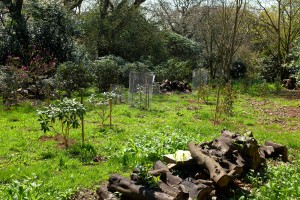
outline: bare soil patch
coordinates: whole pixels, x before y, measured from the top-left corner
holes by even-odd
[[[249,99],[250,107],[255,110],[261,113],[261,117],[258,118],[259,122],[259,123],[268,124],[278,124],[284,129],[290,131],[295,131],[300,130],[300,105],[296,107],[288,106],[284,106],[268,101],[269,100],[256,101],[252,99]]]
[[[58,134],[54,136],[42,136],[38,139],[42,142],[50,141],[52,140],[57,142],[57,147],[62,149],[66,148],[65,145],[65,141],[63,136],[59,134]],[[69,146],[75,144],[76,142],[76,141],[72,139],[68,139],[68,144]]]

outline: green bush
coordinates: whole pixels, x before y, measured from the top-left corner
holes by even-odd
[[[81,64],[70,62],[67,62],[60,64],[58,68],[55,76],[56,82],[58,89],[66,91],[69,96],[71,96],[72,92],[77,91],[78,91],[82,88],[86,88],[92,85],[93,79],[93,78],[89,70],[84,64],[80,63]]]
[[[247,64],[241,60],[238,60],[233,62],[232,67],[230,73],[232,79],[241,79],[246,77],[247,71]]]
[[[121,75],[120,69],[117,62],[116,61],[109,58],[103,58],[99,60],[95,60],[95,61],[91,63],[91,70],[94,76],[94,83],[98,90],[102,92],[104,91],[108,91],[110,87],[110,84],[119,84],[119,78]]]
[[[108,55],[110,56],[106,56],[94,61],[90,64],[90,68],[95,80],[94,83],[95,87],[97,87],[100,92],[107,91],[110,89],[110,84],[114,84],[123,85],[128,88],[129,82],[129,74],[131,71],[148,72],[150,71],[148,66],[146,64],[139,62],[132,62],[134,63],[127,62],[120,57],[117,57],[113,55]]]
[[[192,71],[191,67],[188,62],[184,61],[180,61],[175,59],[171,59],[166,62],[162,64],[155,67],[154,72],[158,81],[162,81],[167,79],[170,80],[189,81],[191,81],[192,77]]]
[[[9,106],[16,104],[18,101],[18,97],[17,90],[22,87],[26,78],[26,77],[23,72],[19,69],[13,66],[9,67],[4,67],[4,66],[0,68],[0,95],[2,96],[2,100],[4,105]]]
[[[76,144],[69,147],[68,152],[71,156],[78,158],[83,162],[86,163],[86,162],[90,162],[96,157],[97,153],[95,149],[92,145],[88,144],[80,145],[82,144]]]

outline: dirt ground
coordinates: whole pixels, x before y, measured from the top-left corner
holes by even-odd
[[[251,108],[260,113],[261,113],[261,117],[258,118],[258,123],[265,124],[277,124],[281,126],[284,130],[289,131],[299,131],[300,129],[300,102],[299,100],[299,105],[295,106],[290,106],[277,104],[272,102],[268,100],[256,101],[252,99],[248,99],[249,104]],[[288,100],[292,100],[299,99],[300,101],[300,94],[299,96],[295,95],[290,95],[290,93],[287,94],[289,95],[280,95],[283,96]]]

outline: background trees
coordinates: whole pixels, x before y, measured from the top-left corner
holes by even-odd
[[[75,62],[93,61],[101,57],[111,55],[120,57],[129,63],[141,62],[150,70],[158,73],[161,78],[170,71],[182,79],[189,79],[188,74],[195,68],[205,68],[209,69],[211,79],[221,78],[227,80],[242,74],[257,78],[262,77],[269,81],[275,81],[279,76],[282,80],[299,71],[296,65],[298,58],[298,48],[300,9],[300,1],[284,0],[261,1],[235,0],[226,1],[222,0],[178,0],[164,1],[160,0],[152,1],[138,0],[132,1],[124,0],[120,1],[106,0],[70,0],[52,1],[36,0],[28,2],[21,0],[1,0],[0,5],[0,64],[5,65],[11,65],[10,58],[15,57],[20,59],[15,68],[20,69],[25,65],[28,76],[38,71],[28,69],[33,66],[33,58],[42,57],[38,65],[51,67],[51,70],[44,70],[44,75],[41,71],[37,72],[45,78],[54,76],[58,64],[68,61]],[[32,76],[29,85],[39,80],[36,76]],[[106,68],[99,64],[99,68]]]

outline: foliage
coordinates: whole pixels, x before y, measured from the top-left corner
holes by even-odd
[[[80,126],[79,119],[83,119],[83,117],[85,113],[85,109],[83,105],[75,100],[76,99],[70,100],[72,99],[65,99],[57,105],[51,105],[47,107],[45,107],[45,110],[38,110],[38,117],[39,117],[38,121],[40,122],[41,128],[45,133],[51,129],[49,128],[53,128],[53,124],[58,120],[60,122],[61,128],[61,134],[64,136],[65,140],[65,144],[67,148],[68,146],[68,140],[70,133],[70,129],[73,128],[77,128]]]
[[[107,91],[110,89],[110,85],[113,84],[121,84],[125,86],[126,87],[128,87],[129,83],[129,73],[132,71],[147,72],[149,71],[149,67],[145,64],[140,62],[135,62],[131,63],[126,61],[120,57],[112,56],[114,55],[108,55],[110,56],[105,56],[99,59],[94,61],[90,64],[91,72],[93,73],[95,81],[94,83],[96,87],[97,87],[99,91]]]
[[[146,133],[137,134],[132,138],[128,140],[124,146],[117,152],[112,157],[120,159],[124,166],[133,167],[140,164],[142,165],[151,164],[148,162],[153,162],[163,158],[161,157],[166,154],[173,153],[179,149],[187,149],[186,143],[190,140],[188,135],[180,135],[182,134],[181,130],[173,130],[169,127],[165,127],[167,128],[164,130],[155,131],[154,133],[150,133],[144,134]]]
[[[261,69],[261,75],[263,78],[269,82],[274,82],[280,73],[279,74],[280,68],[281,67],[279,67],[275,57],[265,57],[264,59],[263,57],[261,64],[262,64]]]
[[[115,2],[115,9],[111,10],[103,10],[105,9],[102,5],[97,6],[84,16],[81,23],[84,35],[86,40],[86,44],[94,50],[93,54],[95,54],[99,57],[105,56],[109,54],[113,54],[121,57],[131,62],[136,61],[140,61],[145,58],[150,58],[154,63],[164,59],[167,53],[163,42],[162,35],[157,26],[148,21],[139,8],[135,5],[131,5],[131,2],[127,1],[125,2]]]
[[[157,78],[158,81],[162,81],[167,79],[170,80],[189,81],[191,81],[192,77],[192,68],[190,63],[186,61],[182,61],[174,59],[171,59],[166,62],[154,67],[154,73],[156,74]]]
[[[6,184],[3,189],[0,190],[0,197],[2,196],[3,198],[8,199],[28,199],[29,200],[47,199],[51,198],[56,197],[56,199],[67,200],[74,193],[74,189],[70,189],[65,191],[64,193],[60,192],[59,192],[55,189],[51,188],[49,184],[45,191],[43,187],[47,184],[42,181],[41,181],[34,173],[32,177],[25,177],[21,180],[15,179],[12,180],[11,183]]]
[[[223,99],[222,103],[223,105],[224,113],[231,116],[233,115],[233,106],[234,102],[236,99],[237,98],[236,93],[233,88],[231,81],[229,81],[225,86],[223,90]]]
[[[121,76],[120,69],[117,62],[116,61],[109,58],[103,58],[99,60],[95,60],[95,61],[91,63],[91,69],[93,76],[94,74],[95,83],[94,83],[98,90],[102,92],[104,91],[108,91],[110,87],[110,84],[118,84],[120,80],[119,77]]]
[[[231,69],[231,70],[230,74],[232,79],[241,79],[246,77],[247,73],[247,66],[245,62],[238,60],[234,62],[233,63]]]
[[[28,54],[28,61],[27,63],[19,57],[15,56],[8,56],[6,63],[8,67],[5,67],[1,70],[5,78],[2,79],[2,84],[6,85],[3,92],[4,99],[10,99],[12,94],[16,94],[19,89],[22,93],[23,91],[23,96],[28,97],[30,96],[35,98],[42,99],[46,96],[45,92],[47,87],[51,87],[51,84],[46,84],[47,80],[51,77],[55,69],[56,65],[56,60],[48,51],[39,49],[35,46],[31,46],[31,51],[29,56]],[[13,82],[16,84],[11,84]]]
[[[263,174],[253,175],[249,177],[252,184],[259,187],[254,189],[251,195],[250,199],[269,199],[269,200],[277,198],[282,199],[286,199],[288,196],[288,199],[298,199],[300,196],[300,189],[299,187],[300,183],[300,179],[297,175],[300,171],[296,166],[298,161],[292,164],[279,163],[272,166],[272,163],[269,163],[270,167],[267,167],[266,172]]]
[[[12,9],[7,9],[12,13],[5,12],[2,19],[4,28],[0,37],[4,36],[5,40],[0,45],[0,49],[4,51],[1,57],[1,63],[5,64],[7,56],[12,55],[20,57],[22,61],[22,64],[26,65],[30,62],[31,52],[30,46],[35,46],[41,50],[47,50],[59,62],[63,62],[72,58],[73,42],[73,37],[75,34],[75,28],[74,23],[71,18],[63,8],[58,4],[52,2],[44,3],[40,1],[32,1],[24,3],[22,0],[20,10],[16,11]],[[17,6],[12,6],[9,8],[17,8]]]
[[[110,126],[112,126],[112,120],[111,122],[112,116],[112,108],[113,100],[117,98],[118,98],[118,94],[113,91],[111,92],[105,92],[101,95],[103,100],[99,100],[95,94],[92,94],[88,100],[88,101],[93,107],[95,111],[98,115],[100,117],[102,126],[104,126],[105,121],[109,118],[110,118]]]
[[[139,184],[143,184],[141,185],[151,188],[156,188],[158,185],[159,177],[155,177],[152,175],[148,173],[149,169],[148,167],[142,165],[139,165],[136,167],[139,171],[138,176]]]
[[[72,145],[68,150],[68,152],[71,156],[76,157],[77,157],[84,163],[88,163],[92,162],[93,158],[95,158],[97,154],[97,153],[94,147],[90,144],[83,144],[85,145],[78,144],[74,144],[76,145]]]
[[[134,102],[138,102],[137,103],[138,108],[143,110],[144,109],[149,109],[150,105],[150,96],[149,92],[145,91],[147,90],[147,87],[142,85],[137,85],[137,91],[136,94],[138,95],[134,97],[136,98],[131,100]],[[136,106],[132,104],[131,104],[131,106]]]
[[[96,95],[94,94],[92,94],[90,98],[88,100],[89,103],[93,106],[94,110],[98,115],[100,117],[102,126],[104,126],[105,121],[109,118],[109,102],[106,100],[100,100],[100,101],[96,99]]]
[[[206,104],[207,104],[209,100],[210,88],[210,86],[208,85],[200,85],[197,90],[197,100],[199,104],[201,98]]]
[[[0,93],[2,97],[3,104],[7,106],[10,106],[16,104],[18,101],[18,96],[17,91],[21,86],[22,88],[23,78],[25,76],[22,70],[17,69],[13,67],[2,67],[0,70]]]
[[[176,58],[180,60],[186,61],[190,61],[190,63],[197,64],[201,61],[201,56],[202,50],[200,43],[197,42],[193,40],[182,36],[176,33],[172,32],[165,32],[165,41],[168,49],[171,55]]]
[[[295,41],[294,48],[293,46],[291,54],[290,56],[291,62],[286,66],[290,76],[292,76],[296,77],[299,82],[300,78],[300,40],[299,38]]]
[[[65,63],[60,64],[58,68],[55,76],[56,82],[58,89],[63,90],[65,90],[70,97],[74,91],[78,91],[81,89],[89,87],[92,83],[93,82],[92,78],[93,78],[88,68],[82,63],[65,62]]]
[[[44,5],[33,1],[29,8],[29,12],[32,17],[32,23],[29,24],[29,29],[32,36],[32,42],[42,49],[47,49],[51,52],[58,62],[63,62],[72,59],[73,41],[73,37],[76,32],[75,23],[69,15],[66,10],[58,4],[49,3]]]

